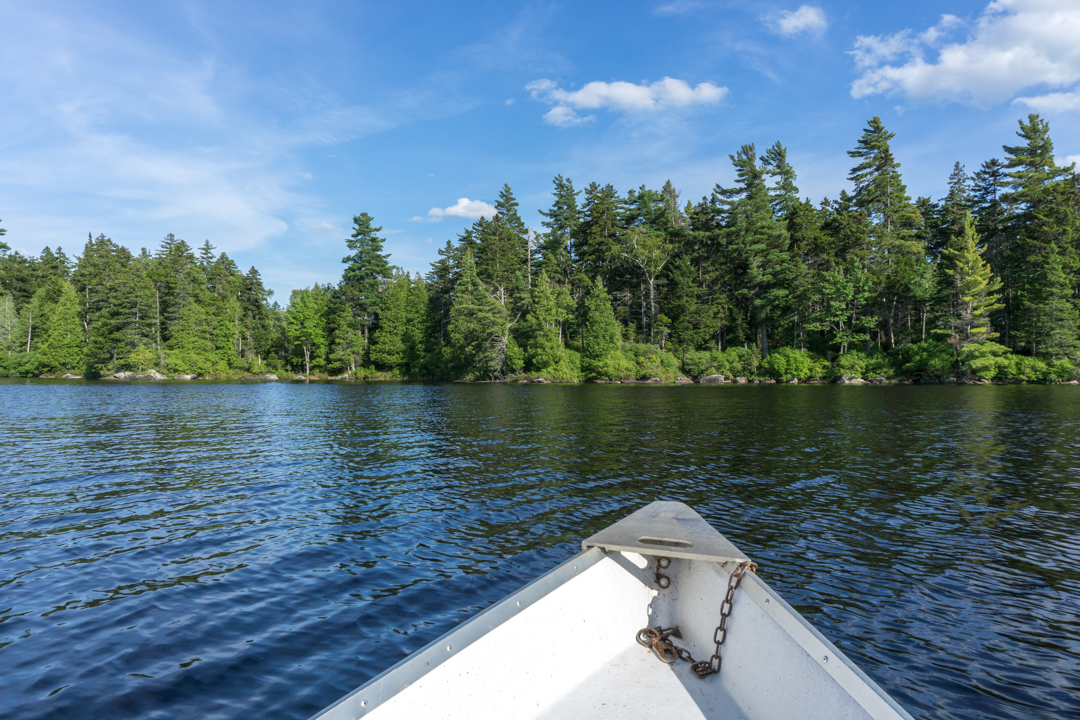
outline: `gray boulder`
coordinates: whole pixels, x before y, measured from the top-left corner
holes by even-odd
[[[745,377],[739,376],[734,379],[734,382],[738,384],[746,384],[750,381]]]
[[[842,376],[836,380],[836,384],[865,384],[868,382],[861,378],[853,376]]]
[[[550,381],[542,377],[538,377],[531,380],[530,383],[541,384],[549,384]]]
[[[112,374],[109,379],[126,380],[132,379],[137,376],[135,373],[127,371],[123,371]]]
[[[280,380],[276,374],[263,374],[265,375],[253,376],[248,376],[243,379],[247,380]]]
[[[644,382],[650,384],[658,384],[663,383],[661,379],[657,377],[654,377]]]
[[[295,381],[308,381],[307,377],[303,375],[297,375],[292,379]]]
[[[884,377],[879,376],[872,379],[871,382],[874,384],[886,384],[888,380]]]
[[[70,373],[68,373],[61,376],[60,375],[60,379],[83,379],[83,376]]]
[[[721,384],[725,383],[725,376],[717,374],[712,375],[704,376],[698,382],[701,384]]]
[[[694,382],[690,379],[685,377],[677,377],[674,382],[678,385],[685,384],[691,384]]]
[[[174,376],[174,379],[179,380],[192,380],[197,378],[197,375],[193,374],[186,374]]]
[[[798,384],[799,382],[798,378],[792,378],[788,380],[787,379],[787,384]]]

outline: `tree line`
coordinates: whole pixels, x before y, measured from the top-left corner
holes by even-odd
[[[14,376],[80,372],[92,377],[129,369],[226,377],[269,372],[368,377],[486,380],[541,376],[554,381],[724,375],[782,379],[880,375],[1058,381],[1075,378],[1080,354],[1080,182],[1075,166],[1056,165],[1047,121],[1034,113],[1019,122],[1018,141],[971,173],[956,162],[943,199],[910,198],[891,146],[894,135],[874,116],[851,151],[850,189],[816,203],[799,195],[796,172],[779,141],[761,153],[750,143],[729,156],[736,174],[732,187],[717,186],[698,202],[683,202],[671,181],[658,190],[642,186],[622,194],[609,184],[591,183],[580,190],[560,174],[554,178],[553,200],[534,232],[520,216],[512,189],[504,184],[492,218],[481,218],[444,246],[426,276],[411,275],[391,265],[372,215],[356,215],[340,282],[292,291],[285,308],[273,302],[255,267],[245,273],[207,242],[197,250],[169,234],[156,251],[134,254],[102,235],[90,238],[76,261],[47,247],[36,259],[13,252],[0,240],[0,372]]]

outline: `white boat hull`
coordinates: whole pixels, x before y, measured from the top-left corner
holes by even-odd
[[[320,720],[427,718],[725,718],[753,720],[911,718],[905,711],[753,573],[747,573],[734,597],[720,674],[698,679],[687,662],[663,663],[636,641],[637,632],[646,626],[680,627],[682,639],[674,641],[700,660],[713,654],[713,637],[730,574],[743,556],[714,530],[704,526],[725,544],[715,553],[701,552],[710,541],[692,510],[678,503],[655,503],[627,519],[656,517],[649,534],[673,540],[670,545],[647,548],[654,556],[627,549],[642,534],[638,525],[628,523],[629,535],[610,534],[620,523],[588,540],[596,544],[383,673],[316,716]],[[664,572],[671,586],[658,588],[656,555],[672,559]],[[672,513],[681,514],[685,521],[658,528]]]

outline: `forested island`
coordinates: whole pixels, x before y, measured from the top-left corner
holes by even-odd
[[[273,301],[254,266],[245,273],[207,241],[197,250],[170,234],[156,250],[133,253],[104,236],[90,237],[77,259],[46,247],[37,258],[24,256],[0,242],[0,374],[11,376],[78,374],[91,378],[127,371],[229,378],[275,373],[372,378],[491,380],[542,378],[558,382],[696,378],[714,374],[776,380],[863,377],[1061,382],[1076,379],[1080,360],[1080,182],[1075,166],[1056,165],[1047,121],[1035,113],[1020,122],[1017,142],[970,174],[957,162],[944,199],[910,198],[881,119],[872,118],[852,151],[851,190],[816,204],[799,196],[796,172],[779,141],[760,154],[752,143],[732,154],[736,183],[685,205],[670,180],[659,190],[642,187],[622,195],[610,184],[591,183],[581,191],[561,175],[555,177],[552,206],[542,213],[540,233],[527,228],[510,187],[504,184],[494,218],[481,218],[444,247],[424,278],[392,266],[373,216],[356,215],[340,282],[293,291],[285,308]]]

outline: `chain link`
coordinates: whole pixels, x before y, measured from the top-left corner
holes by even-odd
[[[682,635],[678,627],[664,628],[660,626],[643,628],[637,635],[637,641],[642,645],[651,649],[662,662],[671,663],[678,659],[690,662],[692,671],[700,680],[720,672],[721,662],[721,648],[726,638],[727,624],[732,609],[734,594],[747,571],[756,573],[758,565],[749,560],[739,563],[729,578],[726,595],[721,605],[720,621],[713,635],[716,650],[708,660],[696,661],[688,650],[674,644],[669,638],[673,637],[681,639]],[[659,573],[661,568],[666,569],[670,564],[670,558],[657,558],[657,581],[662,577],[669,582],[661,586],[665,588],[670,585],[670,580]]]

